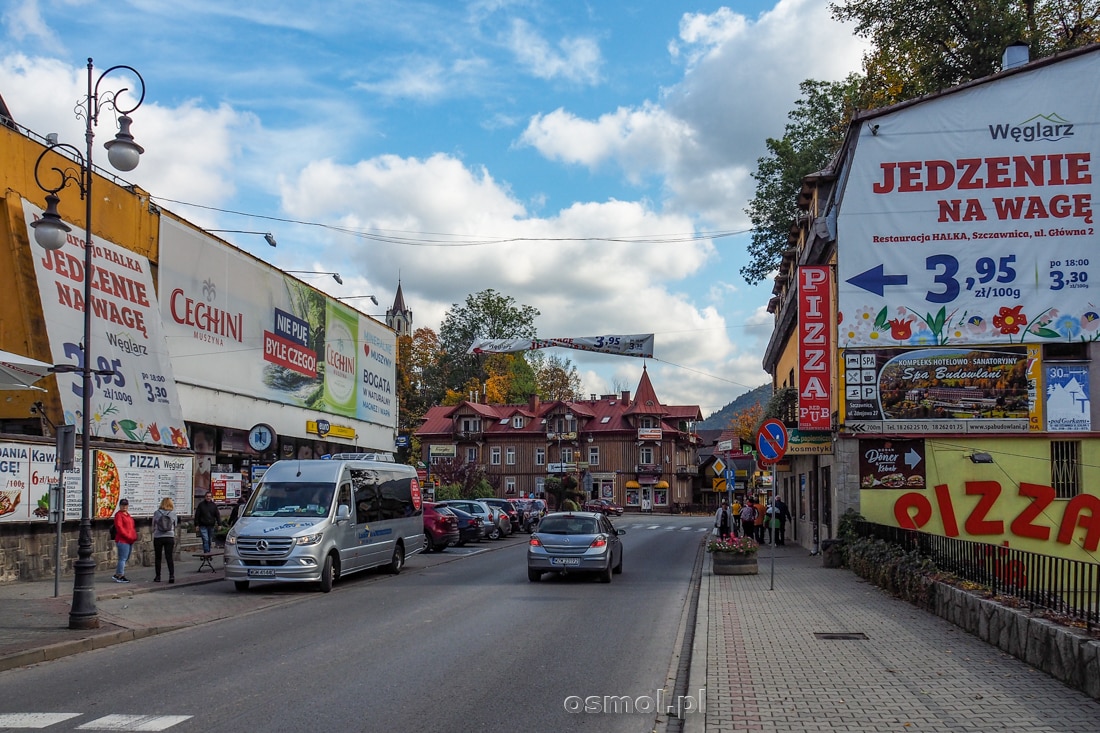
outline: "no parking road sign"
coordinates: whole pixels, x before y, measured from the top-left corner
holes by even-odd
[[[756,438],[756,446],[762,464],[777,463],[784,456],[788,443],[788,434],[786,428],[782,422],[773,418],[764,421],[758,431]]]

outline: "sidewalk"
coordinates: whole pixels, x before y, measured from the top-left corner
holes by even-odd
[[[176,584],[169,584],[166,567],[162,575],[162,582],[153,583],[154,568],[129,563],[126,573],[132,583],[120,584],[112,581],[113,570],[98,571],[95,580],[99,628],[90,630],[69,630],[68,625],[74,583],[72,575],[62,577],[58,586],[59,596],[54,598],[54,580],[0,584],[0,671],[80,652],[233,615],[229,609],[210,604],[206,598],[203,603],[189,602],[187,587],[224,580],[219,556],[214,556],[215,571],[196,572],[201,562],[187,555],[176,563]]]
[[[685,733],[711,733],[835,731],[853,732],[1068,731],[1094,730],[1100,715],[1100,703],[933,615],[883,593],[848,570],[822,568],[822,558],[809,556],[804,547],[775,547],[773,587],[772,547],[761,547],[758,576],[713,576],[709,554],[705,558],[687,695],[698,697],[705,689],[705,711],[685,715]]]

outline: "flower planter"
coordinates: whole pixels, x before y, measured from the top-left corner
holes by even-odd
[[[756,554],[744,555],[725,552],[712,552],[712,570],[715,575],[753,575],[758,574],[758,562]]]

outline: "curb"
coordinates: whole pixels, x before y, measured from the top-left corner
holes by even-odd
[[[710,595],[710,581],[712,574],[708,561],[704,560],[700,581],[699,598],[697,607],[695,633],[688,677],[688,690],[706,688],[708,680],[707,674],[708,670],[710,611],[711,602]],[[690,715],[685,719],[683,733],[705,733],[707,710],[704,703],[703,709],[698,714]]]

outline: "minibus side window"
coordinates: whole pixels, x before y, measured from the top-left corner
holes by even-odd
[[[341,485],[338,493],[337,504],[337,512],[340,505],[348,506],[350,511],[352,508],[350,484],[345,483]]]
[[[354,488],[356,512],[356,522],[361,524],[379,521],[381,519],[380,496],[374,472],[358,470],[351,470],[352,484]]]

